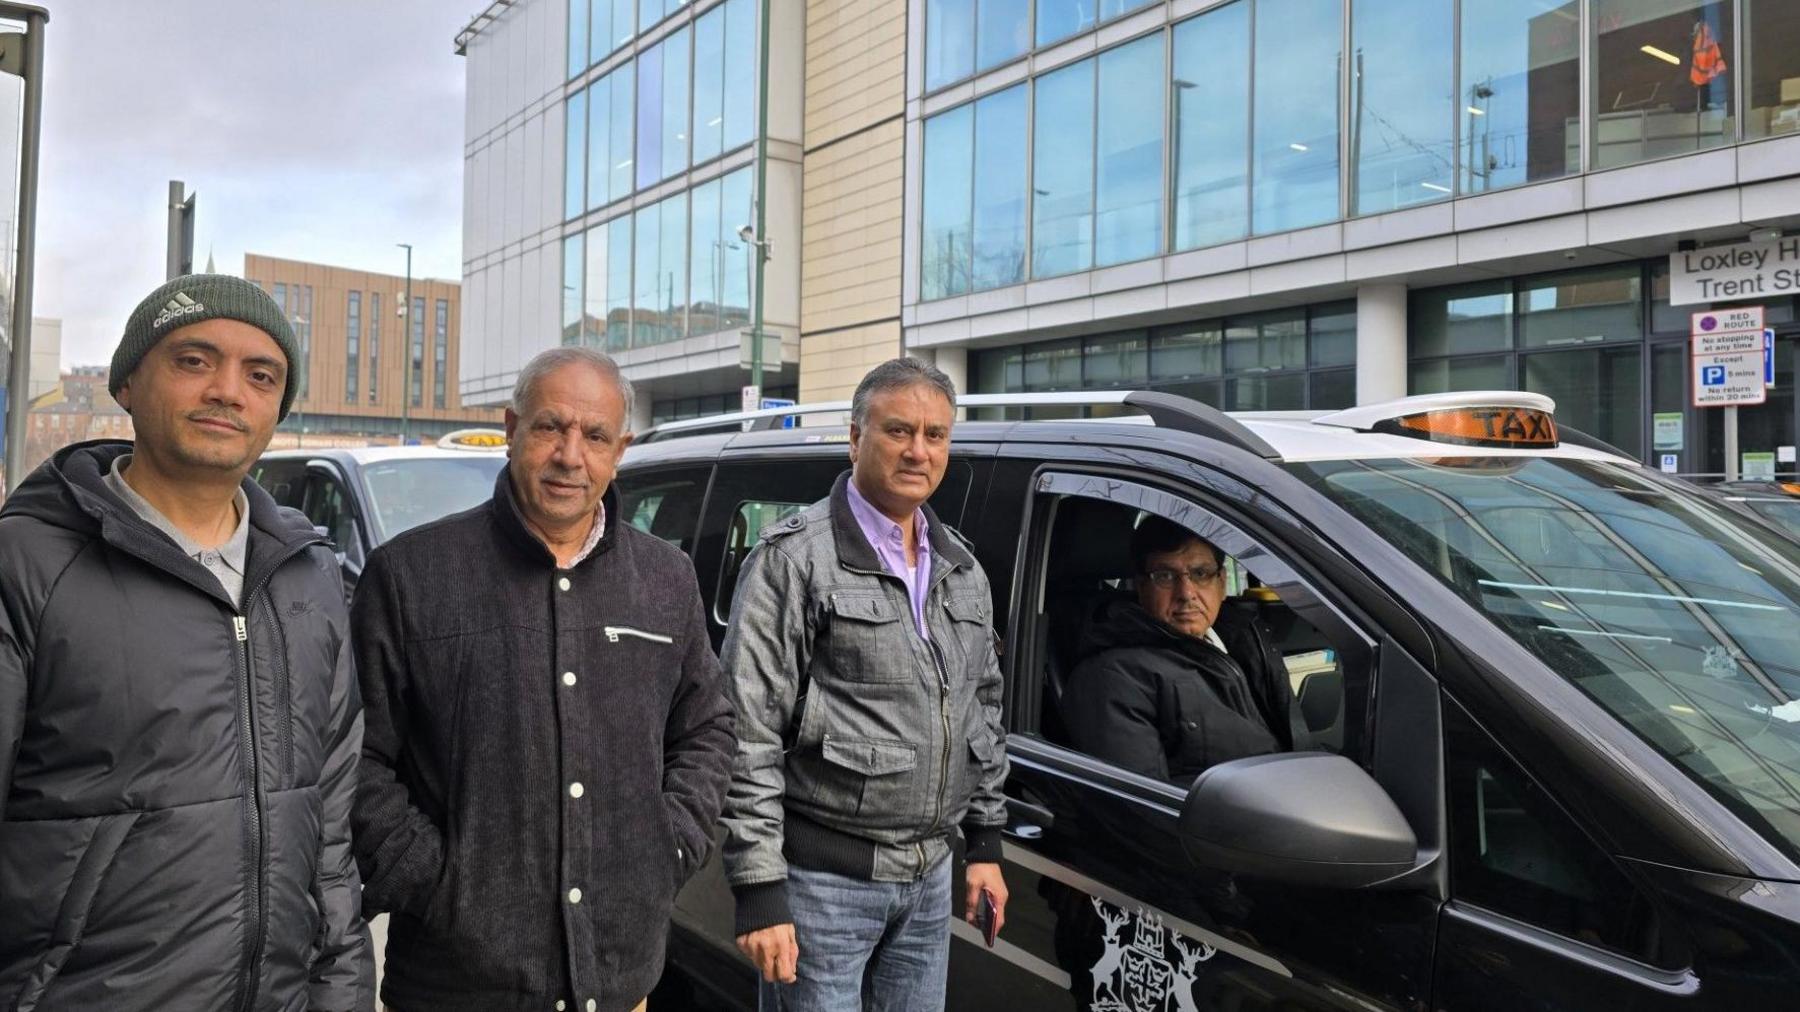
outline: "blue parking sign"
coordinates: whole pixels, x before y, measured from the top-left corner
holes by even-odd
[[[1725,385],[1727,377],[1726,367],[1722,365],[1707,365],[1701,367],[1701,384],[1708,387]]]

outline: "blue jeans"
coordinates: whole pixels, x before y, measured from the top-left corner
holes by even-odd
[[[786,888],[800,950],[795,984],[760,984],[760,1012],[940,1012],[944,1007],[950,936],[952,860],[945,858],[918,880],[903,883],[867,881],[830,873],[790,867]]]

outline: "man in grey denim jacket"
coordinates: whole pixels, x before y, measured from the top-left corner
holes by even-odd
[[[829,498],[764,530],[739,579],[722,661],[739,718],[739,740],[726,807],[725,865],[737,901],[737,942],[763,974],[762,1006],[802,1012],[850,1009],[930,1010],[943,1008],[951,902],[951,834],[960,827],[967,845],[966,916],[973,921],[986,893],[999,924],[1007,896],[999,862],[1007,765],[1000,711],[1002,684],[994,642],[990,585],[967,544],[925,506],[946,468],[956,390],[942,371],[904,357],[880,365],[863,379],[852,400],[851,472],[839,478]]]

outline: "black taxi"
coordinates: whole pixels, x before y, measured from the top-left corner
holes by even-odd
[[[1140,392],[1012,397],[967,397],[934,509],[972,541],[990,579],[1003,650],[1010,773],[1004,868],[1011,894],[1005,930],[991,949],[960,918],[954,922],[948,1003],[956,1009],[1084,1010],[1800,1008],[1800,544],[1583,434],[1556,427],[1549,399],[1519,392],[1435,394],[1330,413],[1230,415],[1173,395]],[[1150,779],[1073,748],[1064,729],[1060,694],[1074,662],[1070,616],[1130,587],[1129,533],[1146,516],[1164,517],[1212,541],[1226,557],[1228,605],[1254,613],[1274,635],[1294,696],[1293,750],[1215,765],[1190,784]],[[769,428],[787,409],[656,429],[630,450],[617,480],[629,521],[685,549],[696,563],[716,641],[724,634],[737,574],[761,527],[823,496],[848,462],[844,427]],[[733,946],[730,896],[716,857],[679,896],[662,996],[679,1006],[755,1007],[754,974]],[[1115,416],[1035,421],[978,420],[1019,410]]]

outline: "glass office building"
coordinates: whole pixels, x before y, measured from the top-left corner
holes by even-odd
[[[755,204],[761,0],[531,0],[492,8],[459,37],[470,81],[464,277],[471,318],[467,341],[481,348],[480,369],[464,372],[465,395],[504,399],[519,366],[535,352],[558,343],[599,346],[615,356],[640,390],[640,425],[738,391],[736,350],[753,317]],[[793,330],[795,287],[791,271],[766,281],[765,326],[776,333]],[[773,191],[787,192],[799,169],[792,155],[775,154],[769,165]],[[796,24],[771,25],[776,56],[793,47]],[[797,102],[771,109],[771,133],[798,120]],[[770,197],[780,228],[796,228],[792,211]],[[764,384],[792,383],[792,361]],[[546,46],[566,58],[533,64]]]
[[[1541,391],[1557,398],[1565,421],[1651,461],[1696,474],[1723,470],[1717,413],[1691,407],[1685,341],[1691,307],[1668,305],[1667,257],[1679,249],[1800,231],[1800,4],[1784,0],[926,0],[909,22],[908,228],[903,316],[908,347],[961,369],[970,389],[987,392],[1142,386],[1185,392],[1231,410],[1325,409],[1411,392],[1498,387]],[[1778,381],[1767,406],[1742,411],[1746,453],[1795,445],[1793,297],[1762,299],[1777,337]]]

